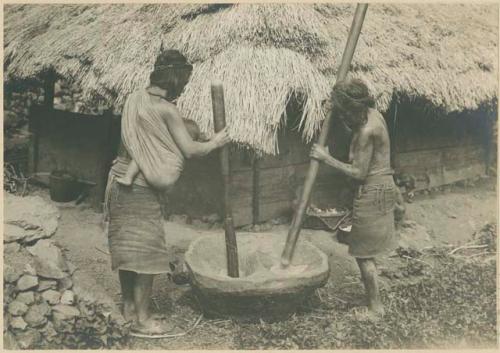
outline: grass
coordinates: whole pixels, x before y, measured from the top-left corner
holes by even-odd
[[[395,283],[393,287],[381,292],[387,313],[382,321],[364,321],[357,319],[355,306],[362,303],[362,287],[358,286],[345,289],[323,289],[322,300],[315,298],[314,309],[310,309],[298,314],[285,322],[270,324],[240,325],[235,342],[237,349],[376,349],[427,348],[462,345],[481,348],[494,347],[496,342],[496,263],[491,261],[456,259],[446,255],[437,261],[439,265],[425,271],[409,272],[408,276],[416,276],[416,281]]]
[[[142,340],[132,339],[130,349],[277,349],[414,349],[458,347],[465,348],[494,348],[496,344],[496,262],[483,256],[465,257],[449,255],[450,248],[432,248],[424,253],[400,252],[399,264],[388,273],[381,273],[391,283],[380,291],[386,310],[384,320],[376,321],[361,320],[358,311],[365,306],[364,290],[360,280],[345,280],[349,283],[329,283],[318,291],[298,312],[286,321],[271,323],[240,323],[228,320],[203,320],[195,330],[182,338],[171,340]],[[199,314],[199,310],[191,291],[187,290],[173,306],[172,299],[162,298],[160,305],[173,321],[184,322],[184,331]]]

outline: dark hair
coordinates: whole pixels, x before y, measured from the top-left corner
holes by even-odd
[[[371,96],[367,86],[364,82],[358,79],[343,80],[335,84],[332,90],[331,97],[334,112],[340,112],[349,114],[351,119],[357,125],[361,125],[366,121],[368,109],[375,107],[375,101]]]
[[[158,87],[167,90],[170,100],[177,98],[182,92],[190,77],[192,70],[192,66],[188,63],[186,58],[179,52],[175,50],[166,50],[158,56],[154,65],[154,69],[150,75],[150,84]]]

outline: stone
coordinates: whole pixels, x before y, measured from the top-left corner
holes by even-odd
[[[29,305],[33,304],[35,300],[34,296],[34,292],[30,291],[28,292],[22,292],[17,295],[16,300],[27,305]]]
[[[12,316],[10,314],[6,313],[4,313],[3,320],[3,329],[4,335],[7,330],[10,324],[11,319],[12,321]]]
[[[13,254],[17,253],[19,251],[21,247],[19,243],[15,242],[7,244],[4,244],[4,254],[8,253]]]
[[[37,274],[36,270],[35,269],[32,265],[28,263],[24,268],[24,273],[29,275],[36,276]]]
[[[36,276],[28,275],[23,275],[17,282],[17,289],[20,291],[25,291],[34,288],[38,285],[38,279]]]
[[[68,276],[58,281],[58,290],[61,291],[68,290],[72,288],[73,286],[73,282],[69,276]]]
[[[44,259],[37,257],[35,259],[35,266],[38,274],[42,277],[49,279],[62,279],[66,275],[62,269],[58,268],[56,264],[52,260]]]
[[[4,305],[8,304],[13,301],[13,297],[16,290],[14,285],[8,283],[4,283],[3,290],[3,297]]]
[[[29,308],[26,304],[16,300],[13,300],[8,306],[8,311],[11,315],[16,316],[21,316],[25,314],[28,310]]]
[[[22,242],[25,243],[33,243],[41,239],[46,238],[49,236],[43,232],[43,231],[39,229],[37,230],[32,232],[32,234],[25,238]]]
[[[74,107],[74,112],[78,113],[83,111],[84,109],[84,104],[80,102],[77,102]]]
[[[27,237],[28,235],[24,228],[21,227],[17,225],[9,224],[4,224],[4,243],[8,243],[20,241]]]
[[[5,333],[4,334],[3,341],[3,345],[5,349],[10,350],[19,350],[20,348],[18,344],[17,343],[16,339],[12,333],[8,331]]]
[[[41,339],[41,334],[36,330],[30,329],[28,330],[15,335],[15,338],[20,349],[31,349],[36,348]]]
[[[62,294],[61,298],[60,299],[61,304],[70,305],[74,304],[75,300],[75,293],[70,290],[65,290]]]
[[[57,97],[54,97],[53,104],[54,108],[57,109],[61,109],[62,106],[63,108],[63,101],[61,96]]]
[[[41,333],[45,338],[48,342],[52,342],[57,335],[57,331],[55,329],[53,324],[49,321],[42,330],[40,330]]]
[[[50,309],[49,307],[48,311],[46,306],[42,304],[38,304],[30,307],[28,311],[24,316],[24,319],[29,326],[32,327],[38,327],[43,325],[48,322],[46,316],[50,313]]]
[[[75,317],[68,317],[63,314],[56,312],[55,311],[52,315],[52,319],[51,321],[56,332],[63,333],[73,332],[74,330],[73,324],[74,324],[76,320]]]
[[[52,308],[47,303],[43,302],[40,303],[36,305],[38,306],[40,311],[46,316],[49,316],[51,313]]]
[[[66,276],[64,270],[68,269],[61,251],[53,242],[47,239],[38,241],[34,246],[26,248],[35,258],[35,267],[38,274],[40,276],[51,279],[61,279]]]
[[[68,273],[72,275],[74,274],[74,272],[79,268],[76,266],[72,263],[68,261],[66,261],[67,266],[68,270]]]
[[[74,318],[79,316],[80,315],[80,311],[76,308],[71,306],[62,304],[59,304],[53,307],[53,313],[58,319],[65,320]]]
[[[41,279],[39,282],[38,291],[40,292],[44,291],[48,289],[57,289],[57,281],[53,280],[49,280]]]
[[[12,266],[8,263],[4,263],[4,282],[9,283],[15,283],[22,276],[23,272],[21,268]]]
[[[58,291],[50,289],[51,290],[44,291],[41,296],[47,303],[52,305],[59,304],[61,300],[61,295]]]
[[[9,325],[12,329],[23,331],[27,328],[28,325],[27,324],[22,317],[18,316],[19,317],[14,317],[10,320]]]
[[[41,196],[28,196],[22,197],[6,193],[4,195],[4,223],[18,226],[27,230],[37,230],[29,237],[29,241],[33,241],[38,237],[49,237],[56,233],[60,213],[56,206],[46,201]],[[23,240],[28,241],[28,239]]]
[[[61,85],[59,81],[57,81],[54,86],[54,97],[60,97],[62,94],[62,90]]]

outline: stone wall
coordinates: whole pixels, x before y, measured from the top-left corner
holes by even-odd
[[[68,261],[58,245],[51,239],[57,229],[60,215],[58,208],[37,196],[19,197],[5,193],[4,245],[4,283],[3,287],[4,321],[4,346],[8,349],[77,349],[120,348],[126,341],[129,326],[124,325],[123,318],[108,306],[78,292],[79,285],[72,274],[78,269]]]

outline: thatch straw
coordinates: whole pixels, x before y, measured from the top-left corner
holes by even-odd
[[[497,96],[497,69],[498,5],[427,4],[385,5],[370,5],[353,62],[353,75],[369,80],[372,84],[380,109],[385,110],[389,107],[393,94],[411,97],[424,97],[436,106],[450,112],[477,108],[481,103],[490,101]],[[328,13],[325,9],[333,8],[337,5],[319,5],[329,20],[327,27],[332,38],[338,41],[340,23],[346,33],[350,14],[345,10],[341,16],[338,12]],[[323,73],[327,74],[333,83],[335,70],[338,66],[338,45],[331,45],[329,56],[337,59],[335,63],[320,56],[317,63]]]
[[[193,62],[206,60],[234,45],[271,46],[277,48],[287,48],[300,53],[310,55],[325,54],[324,49],[328,44],[329,39],[324,25],[322,16],[309,5],[293,4],[240,4],[222,10],[215,15],[200,16],[191,21],[183,21],[164,37],[164,44],[182,51]]]
[[[199,124],[203,132],[213,132],[210,90],[210,83],[216,80],[223,81],[224,87],[227,119],[230,136],[236,141],[258,147],[263,151],[269,153],[277,152],[277,131],[280,125],[285,119],[285,109],[292,94],[305,98],[302,118],[300,124],[303,129],[304,138],[310,141],[325,116],[321,108],[322,100],[328,97],[329,86],[323,75],[303,56],[288,49],[241,47],[235,47],[225,51],[213,59],[195,66],[192,78],[179,102],[180,110]],[[196,105],[191,104],[195,101]]]
[[[276,135],[284,114],[287,101],[294,93],[303,98],[302,132],[305,139],[311,139],[324,116],[320,106],[335,78],[354,10],[354,4],[183,4],[125,5],[108,4],[102,5],[5,5],[4,49],[7,79],[28,79],[50,69],[80,85],[88,102],[102,99],[119,110],[127,94],[147,83],[148,76],[161,47],[179,49],[195,64],[192,78],[179,102],[182,112],[189,118],[197,121],[206,133],[212,129],[211,105],[209,98],[210,79],[221,79],[225,84],[227,112],[231,135],[235,140],[269,153],[277,152]],[[422,4],[390,5],[374,4],[369,8],[350,74],[368,81],[382,111],[387,109],[394,97],[422,98],[441,110],[452,112],[474,109],[497,98],[497,67],[498,5]]]

